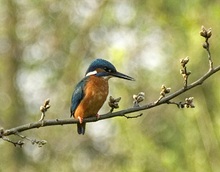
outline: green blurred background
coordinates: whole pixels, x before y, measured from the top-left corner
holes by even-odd
[[[179,72],[180,68],[179,59],[189,56],[190,60],[187,68],[192,72],[188,82],[192,82],[207,72],[209,66],[206,52],[201,46],[204,40],[199,34],[201,26],[212,27],[213,35],[210,41],[214,65],[220,64],[219,56],[220,52],[220,2],[216,0],[193,0],[189,1],[165,0],[146,1],[142,0],[61,0],[0,0],[0,126],[6,129],[39,120],[40,116],[39,107],[47,97],[51,99],[51,108],[46,115],[46,119],[68,118],[71,96],[75,85],[84,75],[86,69],[92,60],[99,57],[111,61],[119,71],[134,77],[136,81],[132,82],[116,79],[110,79],[110,95],[117,97],[121,96],[120,109],[124,109],[132,106],[132,95],[142,91],[146,94],[145,104],[154,101],[159,97],[160,88],[162,84],[172,88],[172,93],[183,86],[183,79]],[[111,172],[220,172],[220,121],[219,74],[217,73],[201,86],[178,97],[174,101],[181,101],[190,96],[195,97],[195,109],[180,109],[172,105],[164,105],[147,111],[143,111],[144,115],[138,119],[115,118],[88,124],[85,136],[78,136],[75,125],[57,126],[31,130],[21,133],[32,138],[47,140],[47,144],[41,148],[28,142],[20,149],[0,139],[0,171],[12,172],[59,171],[66,172],[70,171]],[[110,110],[106,102],[100,112],[102,114]],[[11,136],[12,141],[19,138]]]

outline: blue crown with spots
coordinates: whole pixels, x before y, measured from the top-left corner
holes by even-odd
[[[86,74],[90,72],[92,72],[99,68],[102,69],[103,69],[108,72],[116,72],[116,68],[109,62],[103,59],[97,59],[93,61],[88,68],[86,72]]]

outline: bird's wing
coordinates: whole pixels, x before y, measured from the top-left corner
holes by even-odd
[[[86,80],[87,79],[84,79],[80,81],[77,85],[73,93],[71,101],[71,106],[70,110],[71,112],[71,116],[73,116],[75,112],[76,109],[83,98],[84,96],[84,88]]]

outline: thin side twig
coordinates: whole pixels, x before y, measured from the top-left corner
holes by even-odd
[[[209,63],[209,69],[212,70],[213,70],[213,62],[211,56],[211,54],[209,46],[209,41],[208,43],[209,38],[206,38],[205,42],[206,42],[207,47],[205,48],[207,51]]]

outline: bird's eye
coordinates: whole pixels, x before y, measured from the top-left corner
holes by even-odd
[[[110,73],[111,71],[112,73],[112,70],[106,67],[104,69],[105,71]]]

